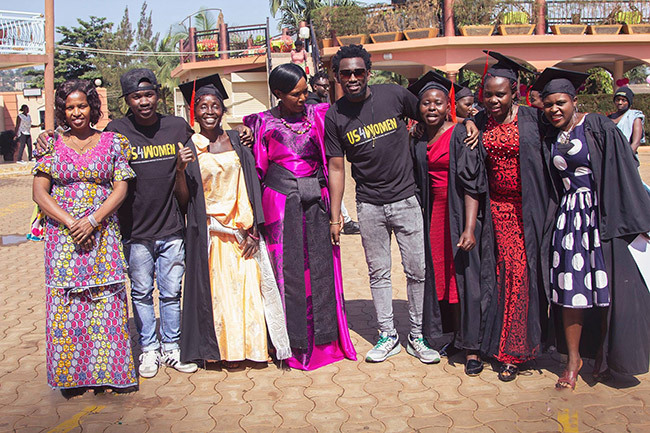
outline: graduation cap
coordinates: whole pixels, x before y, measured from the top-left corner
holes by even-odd
[[[451,111],[452,120],[456,123],[455,104],[455,94],[461,90],[461,87],[435,71],[429,71],[420,78],[407,89],[419,98],[428,90],[433,89],[437,89],[448,95],[451,105]]]
[[[196,99],[201,96],[210,94],[216,96],[222,100],[228,99],[228,95],[218,74],[215,74],[185,83],[179,85],[182,94],[190,109],[190,125],[194,126],[194,107]]]
[[[471,81],[467,80],[463,82],[458,85],[462,88],[456,92],[455,95],[455,100],[457,101],[461,99],[469,96],[473,97],[474,95],[470,88],[468,87],[470,82]]]
[[[533,85],[531,90],[536,90],[540,92],[542,98],[555,93],[565,93],[575,97],[577,90],[587,78],[590,74],[550,67],[544,70]]]
[[[497,60],[497,63],[486,70],[487,74],[494,76],[502,77],[510,79],[514,81],[518,81],[518,72],[537,74],[536,72],[504,55],[497,52],[486,50],[482,50],[487,54]]]

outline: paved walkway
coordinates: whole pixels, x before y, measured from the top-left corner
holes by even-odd
[[[32,209],[30,188],[32,179],[27,176],[0,176],[0,370],[0,431],[88,432],[187,432],[191,431],[250,432],[291,431],[399,432],[404,431],[439,432],[646,432],[650,431],[650,374],[634,378],[617,377],[607,385],[593,382],[590,377],[592,362],[587,360],[575,392],[558,392],[553,387],[562,368],[558,354],[542,356],[528,373],[509,383],[500,383],[489,365],[479,378],[464,376],[462,358],[445,359],[438,365],[423,365],[404,351],[381,364],[367,364],[361,360],[375,338],[374,315],[369,293],[366,265],[358,236],[343,236],[343,272],[352,339],[360,355],[360,361],[342,361],[313,372],[281,369],[274,365],[262,366],[246,365],[238,370],[226,370],[216,366],[189,376],[164,367],[153,379],[141,379],[138,393],[125,395],[89,393],[68,401],[46,385],[44,322],[45,315],[42,244],[23,241]],[[408,331],[405,284],[398,252],[393,248],[397,328],[404,337]],[[650,181],[650,152],[641,152],[643,176]],[[351,199],[347,196],[348,209],[354,209]]]

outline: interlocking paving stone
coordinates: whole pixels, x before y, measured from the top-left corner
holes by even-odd
[[[563,422],[574,423],[580,432],[650,432],[650,374],[629,378],[618,376],[609,384],[596,383],[591,379],[592,361],[586,360],[575,391],[555,391],[554,385],[563,368],[564,357],[557,353],[545,354],[531,365],[531,370],[510,383],[501,383],[489,363],[480,377],[466,377],[463,371],[463,356],[459,354],[436,365],[424,365],[404,351],[380,364],[364,363],[364,356],[378,338],[366,267],[359,236],[342,236],[343,269],[346,304],[352,339],[358,352],[358,362],[346,360],[309,373],[272,365],[245,363],[240,369],[228,370],[214,362],[190,376],[162,366],[156,378],[140,380],[139,392],[124,395],[87,393],[68,401],[47,386],[45,369],[43,244],[30,242],[0,248],[0,378],[0,431],[45,431],[71,420],[87,407],[102,406],[101,410],[82,415],[70,432],[121,432],[208,431],[241,432],[300,431],[387,432],[404,431],[431,432],[516,432],[563,431]],[[27,176],[0,177],[0,235],[25,234],[31,213],[31,178]],[[409,329],[405,284],[397,244],[392,242],[395,319],[403,350]],[[650,149],[640,152],[642,175],[650,181]],[[350,182],[345,202],[354,217],[353,190]],[[135,357],[139,352],[132,318],[130,324]]]

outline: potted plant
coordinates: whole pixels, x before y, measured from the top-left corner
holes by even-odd
[[[362,44],[366,44],[369,39],[367,33],[367,24],[365,10],[356,4],[342,6],[333,7],[331,21],[331,29],[336,35],[339,45]]]
[[[603,34],[610,35],[619,33],[622,27],[622,25],[617,22],[615,18],[616,12],[620,10],[620,6],[616,5],[614,6],[610,3],[598,2],[585,4],[585,8],[587,12],[595,16],[605,17],[600,23],[589,25],[587,31],[588,34]]]
[[[616,12],[615,17],[616,21],[622,24],[622,29],[623,33],[627,34],[646,33],[650,33],[650,23],[644,23],[642,14],[634,5],[630,3],[629,6],[632,10],[626,11],[620,10]]]
[[[388,7],[372,8],[368,9],[369,14],[367,20],[368,31],[370,32],[370,37],[373,43],[388,42],[392,42],[402,40],[405,35],[399,30],[401,26],[399,14],[392,6],[386,6]]]
[[[312,16],[312,22],[317,39],[323,48],[331,47],[333,45],[332,38],[332,27],[331,29],[333,7],[325,6],[315,10]]]
[[[438,36],[439,26],[439,6],[437,1],[433,0],[420,0],[407,2],[400,7],[404,21],[404,34],[407,40],[414,39],[432,38]]]
[[[499,14],[499,23],[497,28],[500,35],[531,35],[534,30],[534,24],[530,24],[530,17],[527,12],[520,10],[511,11],[503,12]]]
[[[552,33],[558,35],[580,35],[584,34],[587,28],[587,24],[582,24],[582,8],[584,1],[568,1],[555,6],[563,7],[561,11],[564,17],[570,18],[570,22],[552,25],[550,27]]]
[[[203,60],[214,59],[216,58],[216,53],[218,42],[216,39],[201,39],[196,42],[196,45],[198,53],[197,56]]]
[[[456,0],[453,5],[454,16],[456,25],[459,32],[462,36],[488,36],[492,34],[494,29],[494,9],[496,4],[496,0]]]

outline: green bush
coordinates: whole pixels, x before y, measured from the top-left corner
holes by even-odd
[[[501,14],[500,20],[500,24],[506,25],[527,24],[531,23],[529,17],[527,13],[522,11],[511,11],[509,12],[505,12]]]
[[[578,95],[578,102],[580,112],[597,113],[607,115],[615,111],[612,94],[585,94],[583,95]],[[633,108],[639,110],[643,111],[646,116],[644,127],[646,139],[646,144],[650,144],[650,121],[647,119],[650,114],[650,94],[635,94]]]

